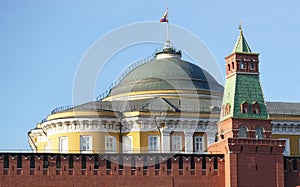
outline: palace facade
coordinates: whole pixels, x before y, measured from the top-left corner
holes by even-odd
[[[214,77],[200,67],[181,59],[181,51],[176,50],[168,41],[163,49],[148,61],[138,62],[129,67],[121,77],[120,81],[98,100],[71,107],[64,107],[56,109],[33,129],[28,132],[28,140],[33,152],[23,153],[0,153],[0,187],[5,186],[135,186],[216,186],[236,187],[241,186],[266,187],[300,186],[300,162],[299,151],[300,103],[266,102],[260,81],[259,54],[251,51],[241,28],[240,34],[231,54],[225,58],[226,76],[226,83],[224,87],[217,82]]]
[[[151,153],[155,152],[164,153],[202,153],[207,152],[207,148],[216,141],[218,132],[218,122],[225,110],[232,110],[234,105],[221,107],[224,87],[217,82],[210,74],[200,67],[181,59],[181,52],[172,47],[168,42],[163,50],[156,53],[154,57],[147,61],[135,63],[126,70],[121,79],[108,93],[97,100],[73,107],[64,107],[56,109],[33,129],[29,131],[28,136],[29,144],[34,152],[69,153]],[[274,139],[287,140],[285,155],[299,155],[300,149],[300,103],[274,102],[265,102],[258,77],[252,84],[247,83],[243,89],[247,89],[247,93],[236,93],[235,98],[239,98],[249,108],[234,108],[235,112],[239,110],[247,110],[247,112],[257,112],[255,115],[246,114],[238,117],[251,117],[271,119],[271,128],[268,133]],[[258,53],[253,53],[241,32],[230,56],[237,53],[246,54],[240,58],[244,59],[242,68],[235,62],[226,62],[226,71],[229,77],[229,72],[235,72],[236,68],[243,70],[251,69],[250,74],[259,73],[258,58]],[[245,101],[245,96],[255,94],[262,95],[258,100]],[[234,86],[234,80],[225,84]],[[233,97],[233,93],[228,96],[225,89],[225,97]],[[248,134],[256,133],[246,129]],[[264,128],[259,130],[264,132]]]

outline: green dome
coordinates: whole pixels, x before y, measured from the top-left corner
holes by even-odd
[[[223,87],[207,72],[196,65],[186,61],[180,59],[179,55],[166,54],[171,56],[164,58],[158,58],[159,53],[157,53],[156,57],[149,62],[142,65],[133,70],[124,77],[117,86],[113,88],[110,92],[109,96],[125,93],[142,91],[163,90],[203,90],[208,91],[223,92]]]

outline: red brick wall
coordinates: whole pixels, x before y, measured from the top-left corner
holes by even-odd
[[[283,158],[282,153],[284,148],[285,142],[281,140],[263,139],[232,138],[227,138],[211,145],[208,149],[210,153],[215,153],[219,151],[225,155],[225,186],[231,187],[246,186],[260,187],[268,186],[272,187],[273,186],[281,187],[284,186],[284,181],[290,179],[284,179],[284,171]]]
[[[119,166],[120,159],[119,155],[85,155],[86,167],[82,168],[82,164],[84,159],[83,155],[67,155],[51,154],[47,155],[39,154],[23,154],[5,153],[0,156],[0,187],[9,186],[72,186],[85,186],[89,187],[96,186],[176,186],[216,186],[220,187],[225,186],[225,163],[222,155],[192,155],[178,154],[174,155],[168,154],[156,154],[141,155],[137,154],[123,155],[123,168]],[[17,164],[19,155],[22,159],[22,167],[17,169]],[[94,169],[95,157],[98,158],[99,169]],[[35,167],[30,167],[31,156],[35,158]],[[155,169],[155,165],[153,165],[157,159],[161,161],[159,164],[159,169]],[[107,159],[111,159],[111,169],[107,169]],[[57,168],[56,160],[60,157],[60,168]],[[9,162],[9,167],[4,169],[4,162]],[[69,163],[70,157],[73,157],[74,162],[73,165]],[[144,167],[144,163],[148,163],[149,167]],[[8,156],[8,161],[4,159],[5,155]],[[192,168],[191,161],[194,162],[194,168]],[[44,161],[44,157],[46,157],[47,162]],[[47,168],[45,164],[49,164]]]
[[[284,179],[285,187],[291,187],[300,186],[300,158],[298,157],[285,157],[284,160]]]
[[[259,154],[261,155],[249,154],[239,154],[237,158],[238,158],[238,160],[237,171],[239,176],[238,181],[238,186],[242,186],[246,184],[248,184],[252,186],[275,186],[273,187],[280,186],[284,186],[279,184],[281,183],[280,182],[283,184],[283,181],[278,181],[277,182],[276,168],[277,164],[276,163],[276,156],[278,155]],[[283,169],[281,172],[283,173]]]
[[[224,138],[238,137],[238,130],[239,126],[246,126],[248,130],[247,134],[248,136],[248,138],[255,138],[256,128],[258,126],[263,128],[264,130],[264,138],[271,138],[271,131],[272,133],[271,125],[271,121],[269,120],[249,119],[229,118],[224,121],[220,122],[218,125],[219,131],[219,136],[221,132],[223,129],[224,133]],[[223,139],[220,136],[219,137],[219,139]]]

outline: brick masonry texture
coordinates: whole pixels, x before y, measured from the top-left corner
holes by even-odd
[[[122,155],[112,154],[101,155],[75,154],[36,154],[30,153],[26,154],[2,153],[0,157],[0,187],[21,186],[25,187],[28,186],[81,186],[85,187],[100,186],[196,186],[219,186],[221,187],[225,185],[225,177],[224,172],[225,168],[223,155],[196,155],[178,154],[174,155],[170,154],[126,154]],[[160,160],[159,164],[155,163]]]

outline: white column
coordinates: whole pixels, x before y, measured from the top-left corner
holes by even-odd
[[[170,131],[162,130],[161,131],[161,147],[162,153],[169,153],[170,151]]]
[[[188,153],[192,153],[193,151],[193,133],[195,132],[191,131],[193,132],[187,131],[183,132],[185,133],[185,152]]]

